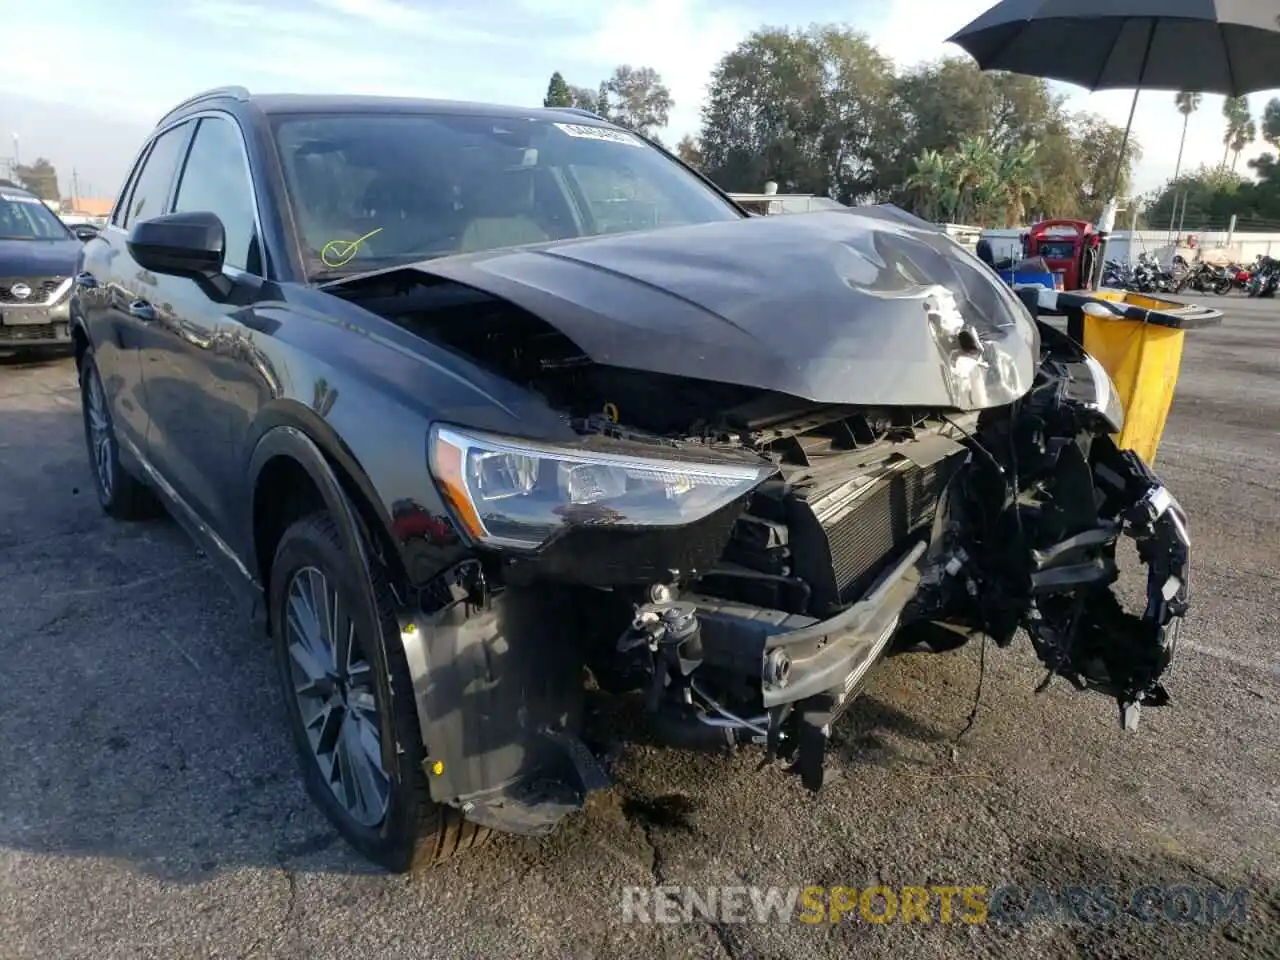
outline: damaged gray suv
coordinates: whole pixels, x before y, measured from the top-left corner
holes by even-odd
[[[881,658],[899,648],[946,650],[979,636],[1005,647],[1025,634],[1051,675],[1116,698],[1127,720],[1167,698],[1161,683],[1187,601],[1188,540],[1183,512],[1149,467],[1111,441],[1124,417],[1105,371],[945,234],[891,207],[756,219],[656,145],[582,112],[364,98],[259,96],[231,87],[196,96],[163,118],[142,150],[106,229],[84,246],[71,310],[88,448],[102,507],[122,520],[164,505],[223,570],[275,649],[289,724],[310,794],[354,847],[394,871],[440,859],[502,831],[541,836],[608,781],[606,732],[594,729],[585,695],[633,696],[653,738],[674,748],[757,749],[818,790],[829,731]],[[1150,583],[1145,610],[1127,613],[1113,596],[1118,539],[1134,537]]]

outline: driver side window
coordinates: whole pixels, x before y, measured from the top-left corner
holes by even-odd
[[[201,118],[182,172],[174,205],[174,212],[213,212],[222,221],[225,231],[225,265],[259,275],[263,273],[257,237],[253,196],[246,167],[242,136],[237,125],[229,119],[219,116]]]

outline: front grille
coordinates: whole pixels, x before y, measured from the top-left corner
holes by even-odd
[[[61,276],[52,277],[20,277],[0,278],[0,304],[21,305],[40,305],[46,303],[66,278]],[[30,288],[31,294],[23,299],[12,294],[12,288],[19,284],[24,284]]]
[[[909,539],[932,523],[942,491],[964,455],[953,456],[923,468],[909,462],[890,470],[860,486],[819,492],[806,500],[794,500],[789,521],[796,575],[808,581],[813,591],[812,601],[815,612],[859,599],[904,547]]]
[[[41,324],[5,325],[0,327],[0,344],[22,341],[40,341],[66,339],[66,325],[50,324]]]

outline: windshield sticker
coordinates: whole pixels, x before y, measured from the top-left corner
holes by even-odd
[[[605,127],[584,124],[556,123],[553,125],[571,137],[609,142],[639,147],[644,145],[641,141],[631,134]]]
[[[332,268],[339,268],[349,263],[355,258],[361,247],[366,241],[381,232],[385,228],[377,228],[354,240],[331,240],[324,245],[320,252],[321,259],[325,266]]]

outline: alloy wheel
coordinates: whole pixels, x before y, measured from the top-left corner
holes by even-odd
[[[105,499],[109,502],[113,493],[113,459],[114,437],[107,409],[107,402],[100,378],[95,367],[90,367],[88,373],[86,413],[90,444],[95,473]]]
[[[349,817],[366,827],[378,826],[386,815],[390,792],[390,779],[383,765],[380,725],[374,689],[374,673],[352,616],[328,577],[318,568],[307,565],[293,574],[286,592],[285,628],[292,687],[312,754],[323,778]]]

